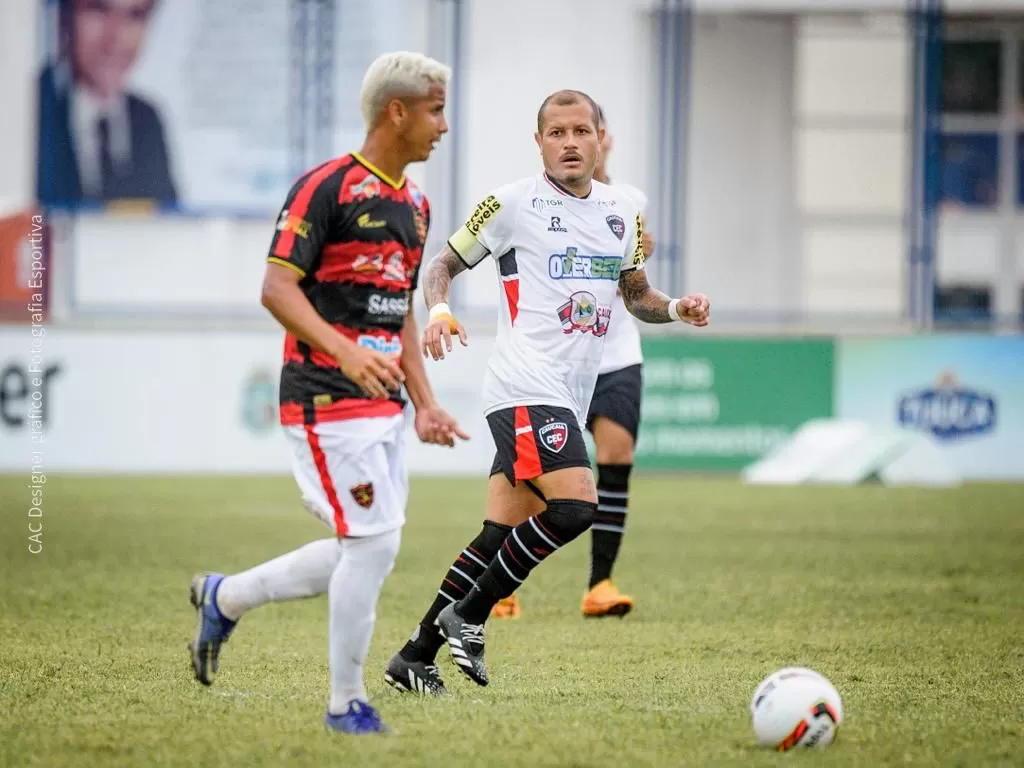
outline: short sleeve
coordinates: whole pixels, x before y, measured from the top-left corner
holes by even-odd
[[[303,276],[314,270],[325,242],[330,222],[335,210],[336,194],[332,193],[329,179],[314,174],[296,184],[289,193],[279,215],[269,254],[268,260],[292,268]]]
[[[517,197],[513,188],[508,186],[491,193],[478,203],[466,222],[448,240],[449,247],[471,268],[475,266],[487,256],[491,254],[503,254],[509,247],[516,215]]]

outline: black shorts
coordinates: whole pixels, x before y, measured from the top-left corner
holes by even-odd
[[[641,404],[643,385],[642,364],[636,364],[625,368],[601,374],[597,379],[587,418],[587,428],[592,432],[594,417],[603,416],[625,428],[632,436],[635,443],[637,439],[640,422]]]
[[[527,481],[556,470],[572,467],[590,467],[591,463],[582,431],[573,412],[563,407],[540,405],[512,407],[493,412],[486,417],[497,449],[490,475],[503,472],[513,486],[519,481]]]

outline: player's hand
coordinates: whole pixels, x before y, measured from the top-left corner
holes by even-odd
[[[468,337],[463,326],[455,320],[449,312],[442,310],[440,312],[437,305],[432,310],[432,316],[424,329],[422,339],[422,348],[424,357],[430,356],[435,360],[443,359],[445,355],[445,348],[449,353],[452,349],[452,333],[456,334],[460,340],[463,346],[468,346]]]
[[[342,372],[351,380],[358,385],[367,396],[376,399],[388,399],[391,391],[397,390],[406,378],[396,358],[374,350],[359,346],[350,342],[334,355]]]
[[[456,437],[467,441],[471,437],[460,428],[454,418],[437,405],[417,409],[415,417],[415,427],[417,435],[422,442],[426,443],[454,447]]]
[[[698,294],[680,298],[676,309],[684,322],[699,327],[704,327],[708,325],[709,321],[711,304],[708,298],[702,294]]]

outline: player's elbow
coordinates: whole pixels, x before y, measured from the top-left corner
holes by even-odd
[[[287,285],[276,275],[274,270],[268,270],[263,282],[261,293],[261,305],[276,316],[287,293]]]

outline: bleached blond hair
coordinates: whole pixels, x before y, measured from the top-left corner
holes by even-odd
[[[397,98],[424,97],[432,86],[439,85],[446,87],[451,76],[451,68],[419,52],[399,51],[381,55],[368,68],[363,80],[360,98],[361,113],[367,130],[372,127],[377,117],[390,100]]]

